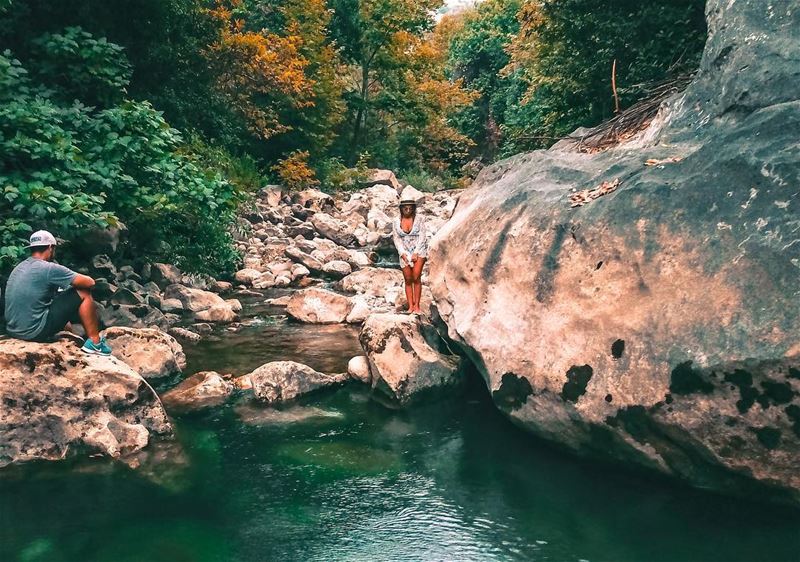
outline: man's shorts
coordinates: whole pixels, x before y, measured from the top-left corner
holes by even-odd
[[[69,289],[56,293],[49,307],[47,318],[45,324],[40,333],[36,336],[35,341],[44,342],[51,341],[56,333],[63,330],[68,322],[80,323],[80,318],[78,313],[78,309],[82,301],[80,296],[75,288]]]

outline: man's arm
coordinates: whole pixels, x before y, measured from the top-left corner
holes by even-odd
[[[95,280],[88,276],[80,274],[76,274],[72,282],[72,286],[77,289],[83,289],[88,290],[93,288],[95,284]]]

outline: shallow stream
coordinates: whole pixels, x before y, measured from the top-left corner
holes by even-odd
[[[800,550],[800,512],[717,496],[627,469],[579,460],[555,450],[513,427],[493,406],[479,381],[471,381],[464,392],[450,401],[404,411],[392,410],[372,400],[364,387],[353,384],[309,397],[281,410],[265,408],[241,398],[228,406],[176,419],[177,441],[154,446],[142,459],[139,470],[101,459],[11,467],[0,473],[0,561],[143,561],[386,560],[679,561],[797,561]],[[344,371],[348,359],[359,351],[355,330],[290,324],[274,307],[256,306],[241,332],[221,331],[197,346],[187,348],[191,371],[213,369],[240,375],[269,360],[295,359],[327,372]]]

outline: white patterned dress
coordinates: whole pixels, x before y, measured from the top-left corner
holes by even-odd
[[[414,218],[411,230],[407,233],[401,229],[401,218],[397,217],[393,222],[393,238],[394,244],[401,258],[401,266],[411,265],[411,258],[414,253],[423,258],[428,258],[428,244],[425,220],[421,213],[417,213]]]

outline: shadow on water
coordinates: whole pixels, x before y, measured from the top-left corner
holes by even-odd
[[[313,395],[278,409],[266,408],[242,396],[232,404],[176,420],[177,442],[151,447],[161,461],[134,471],[121,464],[99,460],[15,467],[0,473],[0,560],[194,561],[217,560],[421,560],[764,561],[796,560],[800,547],[800,513],[785,508],[756,504],[699,492],[621,468],[580,461],[540,443],[516,428],[496,410],[482,384],[474,379],[457,399],[424,405],[410,410],[390,410],[372,400],[366,387],[352,383],[337,390]],[[289,326],[279,346],[261,327],[190,352],[190,363],[196,367],[245,372],[255,363],[295,356],[309,362],[311,355],[300,355],[303,345],[316,346],[317,369],[346,362],[353,350],[342,343],[350,338],[333,331],[328,342],[314,328]]]

